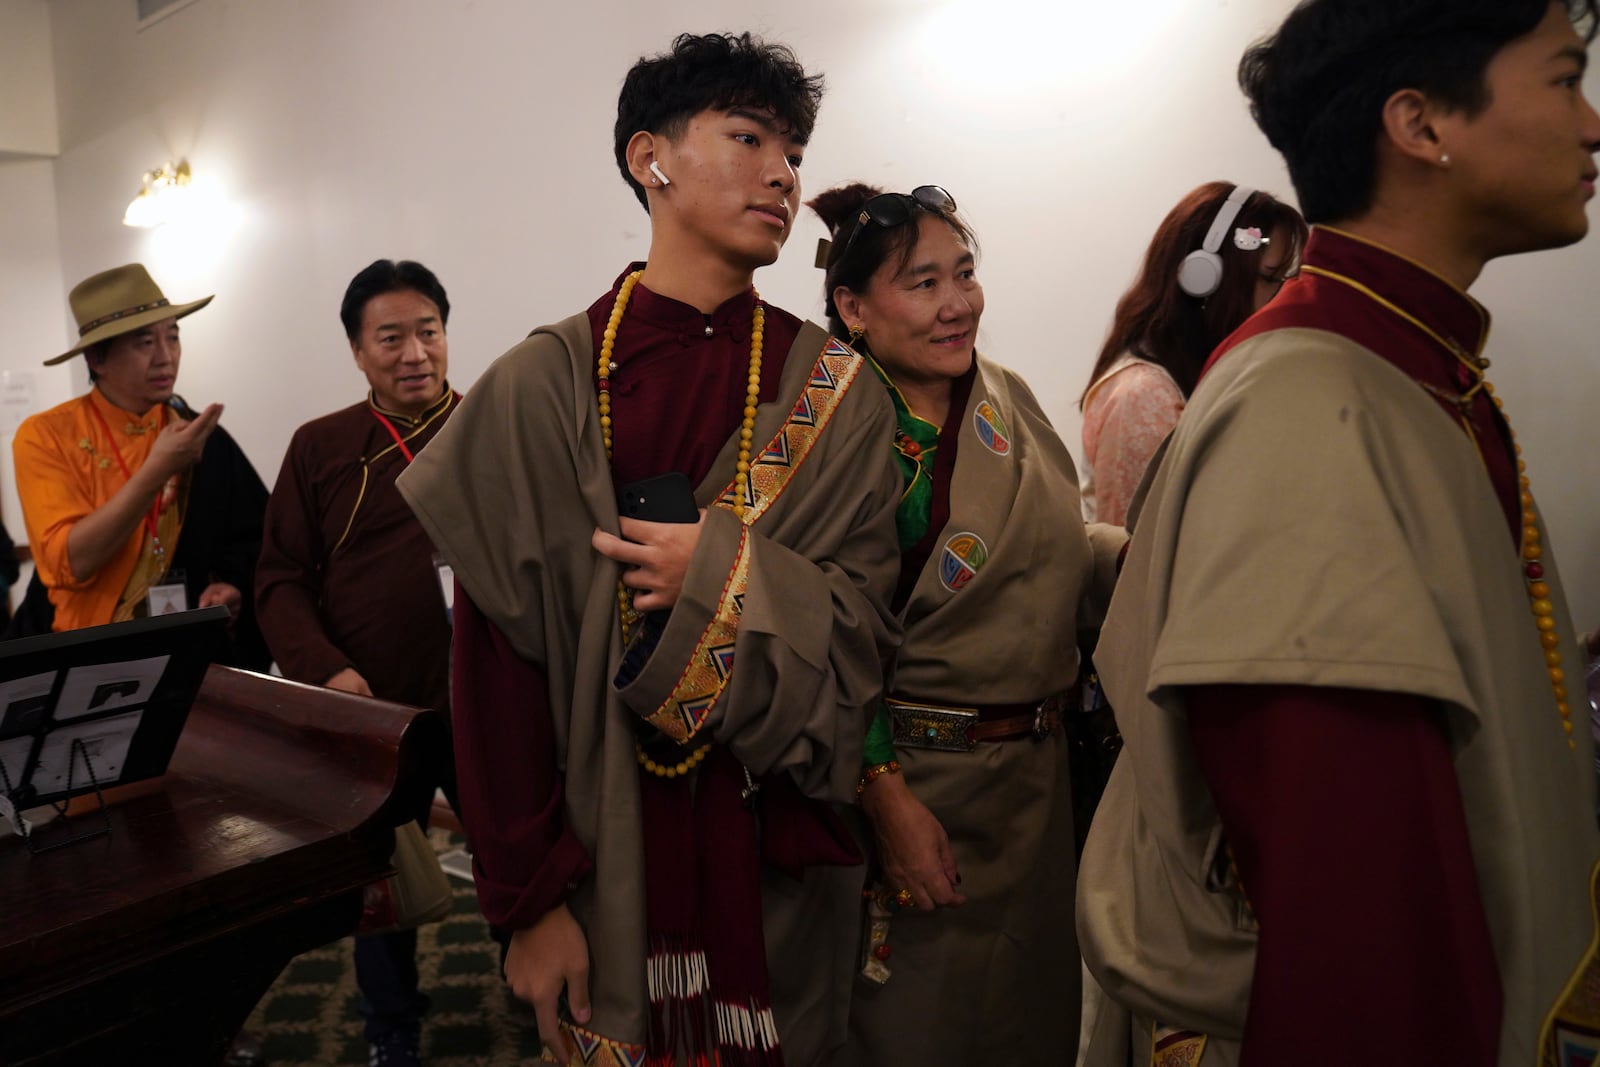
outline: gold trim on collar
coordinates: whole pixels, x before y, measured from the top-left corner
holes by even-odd
[[[1318,223],[1316,228],[1379,250],[1404,261],[1427,273],[1447,285],[1454,291],[1476,304],[1477,302],[1464,290],[1455,283],[1424,263],[1383,243],[1331,225]]]
[[[448,406],[456,394],[446,381],[441,399],[416,416],[409,415],[384,408],[376,402],[374,391],[370,389],[367,400],[369,407],[388,418],[411,427],[415,427],[430,421],[442,410]]]

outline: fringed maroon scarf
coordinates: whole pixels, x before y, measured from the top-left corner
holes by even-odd
[[[761,907],[762,861],[798,879],[807,865],[857,865],[863,858],[839,817],[824,804],[804,798],[785,774],[763,778],[752,792],[741,764],[723,747],[715,744],[696,774],[667,779],[640,769],[645,848],[649,1016],[646,1063],[651,1067],[672,1067],[680,1053],[693,1067],[781,1067],[783,1059],[770,999]]]

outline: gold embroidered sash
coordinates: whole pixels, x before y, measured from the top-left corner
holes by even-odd
[[[866,362],[851,348],[830,337],[813,367],[806,384],[784,423],[759,455],[751,457],[743,520],[747,531],[788,487],[794,474],[806,460]],[[732,671],[739,616],[748,587],[750,554],[749,534],[742,531],[738,550],[715,611],[671,695],[645,720],[681,745],[696,735],[725,688]],[[737,490],[731,482],[715,503],[731,511]]]

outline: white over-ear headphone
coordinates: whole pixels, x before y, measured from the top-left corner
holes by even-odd
[[[1220,208],[1199,249],[1189,253],[1180,266],[1177,279],[1179,287],[1188,295],[1199,298],[1210,296],[1220,287],[1223,275],[1223,261],[1218,253],[1225,235],[1233,224],[1246,202],[1254,193],[1253,189],[1241,185],[1235,187]]]

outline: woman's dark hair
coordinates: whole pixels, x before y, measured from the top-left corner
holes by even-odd
[[[1191,191],[1165,216],[1150,244],[1136,280],[1118,302],[1112,324],[1079,402],[1081,408],[1090,388],[1121,355],[1129,353],[1162,366],[1174,379],[1186,397],[1194,388],[1208,355],[1254,311],[1255,284],[1260,277],[1260,265],[1267,248],[1247,252],[1236,247],[1228,234],[1218,252],[1224,266],[1219,290],[1204,299],[1184,294],[1178,283],[1179,268],[1187,254],[1200,248],[1221,207],[1236,187],[1230,182],[1210,182]],[[1233,227],[1254,228],[1273,239],[1290,243],[1282,261],[1286,270],[1298,262],[1309,232],[1305,222],[1293,208],[1258,190],[1245,201]]]
[[[626,156],[628,142],[642,130],[674,140],[682,135],[690,119],[703,111],[742,107],[769,113],[802,144],[809,142],[823,93],[822,75],[808,75],[787,46],[766,43],[747,32],[740,34],[679,35],[668,53],[642,58],[627,73],[619,96],[614,134],[614,152],[619,171],[648,211],[644,187],[632,177]]]
[[[444,288],[432,271],[416,261],[379,259],[360,271],[349,283],[341,304],[340,317],[349,340],[353,342],[359,338],[365,307],[371,299],[388,292],[413,291],[432,301],[438,308],[441,326],[447,327],[450,307]]]
[[[920,237],[920,217],[933,216],[945,222],[962,242],[976,253],[978,249],[976,236],[958,213],[940,213],[915,200],[908,201],[908,220],[901,225],[886,227],[869,222],[851,241],[852,233],[860,226],[859,217],[865,203],[885,191],[859,182],[853,182],[831,188],[806,202],[828,228],[831,240],[827,258],[824,285],[825,307],[830,333],[841,338],[847,337],[848,330],[839,315],[833,294],[840,285],[856,293],[863,293],[879,267],[892,258],[897,258],[896,271],[903,269],[914,254]],[[859,349],[865,350],[864,339],[854,345]]]
[[[1238,77],[1259,128],[1284,158],[1303,213],[1311,223],[1345,221],[1363,214],[1372,204],[1376,181],[1376,150],[1385,102],[1396,92],[1411,88],[1472,118],[1491,103],[1484,72],[1499,49],[1532,31],[1548,13],[1551,0],[1302,0],[1274,35],[1251,46],[1241,60]],[[1596,0],[1564,0],[1567,12],[1587,41],[1596,34]]]

